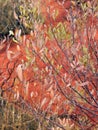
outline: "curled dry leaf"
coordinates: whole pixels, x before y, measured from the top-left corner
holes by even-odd
[[[19,64],[16,69],[16,72],[18,77],[21,82],[23,81],[23,69],[22,64]]]
[[[41,103],[40,107],[42,108],[45,103],[47,102],[47,98],[44,98]]]
[[[13,59],[17,58],[20,54],[20,52],[16,52],[16,53],[12,51],[7,50],[7,58],[11,61]]]
[[[32,91],[30,95],[32,99],[33,95],[34,97],[34,92]]]
[[[14,9],[14,17],[17,21],[18,19],[19,21],[18,16],[15,11]]]
[[[14,95],[14,99],[17,100],[19,99],[19,91],[17,91]]]
[[[21,37],[21,29],[17,29],[15,30],[15,34],[14,34],[16,39],[19,41],[20,41]]]
[[[11,51],[7,50],[7,58],[10,60],[12,60],[12,55],[15,54]]]
[[[37,97],[38,96],[38,92],[36,92],[32,91],[30,95],[32,99],[32,97]]]

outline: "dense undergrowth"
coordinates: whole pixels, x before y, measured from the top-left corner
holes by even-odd
[[[98,0],[82,0],[61,0],[48,0],[50,1],[41,0],[37,1],[33,0],[20,0],[17,5],[13,0],[13,5],[14,7],[12,12],[14,21],[18,21],[21,25],[22,28],[15,26],[13,30],[9,25],[11,16],[8,14],[8,24],[5,19],[5,14],[0,23],[4,20],[9,27],[7,30],[7,34],[0,42],[0,105],[1,109],[0,113],[0,117],[2,117],[2,121],[0,125],[1,130],[18,130],[59,130],[98,130],[98,89],[97,85],[98,75],[98,32]],[[23,33],[24,27],[27,31],[27,33]],[[0,33],[2,32],[2,28],[0,28]],[[13,7],[10,3],[9,6]],[[5,35],[5,32],[1,34]]]

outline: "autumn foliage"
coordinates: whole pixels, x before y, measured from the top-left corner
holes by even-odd
[[[98,76],[98,72],[97,68],[98,64],[98,53],[97,55],[98,47],[98,20],[97,15],[98,7],[97,0],[93,1],[88,0],[86,1],[72,1],[68,0],[64,1],[58,0],[51,0],[47,1],[41,0],[39,6],[41,16],[45,21],[34,21],[34,27],[31,31],[29,35],[25,35],[21,36],[19,33],[20,29],[16,32],[20,35],[17,35],[18,42],[13,41],[13,39],[3,40],[1,41],[0,50],[0,91],[1,95],[9,101],[18,106],[24,109],[23,106],[31,113],[40,115],[47,120],[50,120],[51,117],[58,118],[58,121],[60,129],[78,129],[88,130],[92,129],[96,127],[98,123],[98,89],[97,84]],[[56,129],[56,127],[52,128],[52,130]],[[24,22],[26,25],[26,18]],[[56,122],[56,119],[54,124],[52,121],[54,126]]]

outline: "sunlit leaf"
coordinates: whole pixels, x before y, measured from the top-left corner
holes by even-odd
[[[23,81],[23,71],[22,64],[19,64],[16,69],[16,72],[18,77],[21,82]]]

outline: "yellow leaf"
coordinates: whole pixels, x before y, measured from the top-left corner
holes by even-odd
[[[14,37],[12,40],[14,41],[12,42],[19,43]]]

